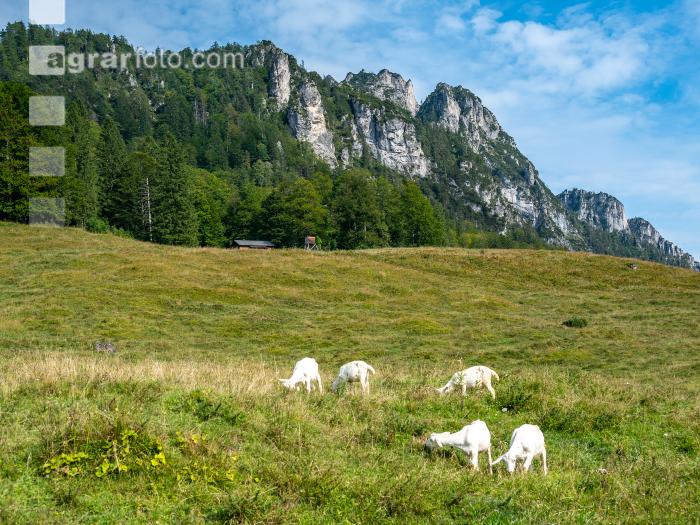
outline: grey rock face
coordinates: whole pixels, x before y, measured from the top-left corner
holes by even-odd
[[[410,122],[397,118],[385,118],[381,109],[371,108],[356,100],[352,100],[351,103],[354,116],[354,127],[358,136],[362,138],[371,155],[388,168],[413,176],[424,177],[430,173],[430,167],[428,161],[417,138],[415,126]]]
[[[558,197],[568,209],[580,220],[597,228],[610,232],[624,231],[628,229],[628,224],[623,204],[617,199],[605,193],[595,193],[577,189],[563,191]]]
[[[289,58],[287,54],[279,50],[272,55],[272,60],[269,72],[270,76],[269,90],[270,94],[276,101],[280,109],[285,108],[288,104],[291,92],[291,74],[289,64]]]
[[[528,225],[542,232],[547,232],[545,239],[551,245],[570,249],[572,239],[580,241],[580,233],[562,206],[546,191],[546,187],[538,180],[530,187],[504,179],[489,188],[484,188],[477,185],[473,189],[477,192],[487,205],[489,211],[505,221],[507,231],[511,227]]]
[[[580,241],[580,233],[564,208],[540,180],[536,169],[528,159],[521,154],[512,138],[504,131],[491,111],[487,109],[479,98],[466,89],[441,83],[421,106],[417,117],[429,126],[437,126],[460,136],[471,150],[481,156],[491,173],[487,180],[470,185],[470,189],[476,192],[486,204],[489,212],[504,221],[506,228],[529,225],[541,232],[550,245],[572,248],[572,240]],[[463,166],[464,173],[468,176],[472,166]]]
[[[632,238],[634,243],[641,247],[651,247],[662,260],[690,268],[693,268],[696,264],[692,256],[685,252],[675,244],[663,238],[656,228],[643,218],[626,219],[625,209],[622,203],[616,198],[604,193],[595,193],[577,189],[563,191],[558,197],[571,213],[575,215],[577,219],[597,229],[612,233],[622,233]]]
[[[288,112],[288,121],[293,134],[298,139],[309,143],[316,154],[334,168],[337,164],[333,135],[327,127],[322,98],[315,84],[310,81],[305,81],[299,91],[299,99],[297,103],[291,105]]]
[[[644,244],[648,244],[657,248],[660,253],[667,257],[675,259],[690,268],[694,268],[696,264],[694,258],[670,241],[663,238],[656,228],[643,218],[633,218],[628,221],[630,231],[636,240]]]
[[[368,73],[363,71],[357,74],[349,73],[346,77],[344,82],[354,87],[369,93],[382,100],[390,101],[407,110],[414,117],[418,111],[418,104],[415,97],[414,87],[411,80],[405,81],[401,75],[383,69],[377,74]]]
[[[511,137],[506,134],[491,111],[484,107],[482,101],[471,92],[461,87],[452,87],[441,82],[435,90],[420,107],[419,116],[424,122],[432,122],[452,132],[464,135],[471,148],[477,152],[491,141],[501,141],[515,148],[515,143]]]
[[[250,47],[247,52],[246,59],[253,67],[265,67],[268,71],[269,78],[268,91],[270,97],[274,98],[277,104],[277,108],[281,110],[287,107],[291,93],[291,73],[289,59],[289,55],[270,42],[266,42]]]
[[[350,137],[349,142],[346,142],[346,147],[343,148],[341,152],[341,162],[343,167],[347,168],[353,165],[353,160],[361,157],[364,150],[363,141],[359,133],[354,117],[348,118],[346,115],[343,119],[343,124],[350,128]]]

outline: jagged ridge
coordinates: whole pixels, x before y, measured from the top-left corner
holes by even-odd
[[[600,234],[617,235],[614,240],[637,250],[638,256],[656,259],[671,264],[693,268],[697,265],[691,256],[664,238],[643,219],[626,220],[623,204],[610,196],[575,190],[555,196],[541,180],[535,167],[518,149],[515,141],[501,126],[495,116],[474,93],[462,87],[453,87],[441,82],[420,106],[416,101],[412,82],[384,68],[377,74],[367,72],[351,73],[339,84],[298,69],[297,98],[293,94],[295,87],[288,56],[273,46],[264,51],[269,57],[260,62],[267,64],[270,78],[269,92],[282,110],[290,99],[287,115],[291,131],[297,139],[309,142],[316,153],[332,166],[351,167],[365,152],[382,165],[412,178],[438,180],[448,185],[455,200],[464,199],[464,208],[496,218],[503,230],[523,226],[532,227],[550,244],[571,249],[600,251]],[[452,173],[445,173],[434,156],[427,154],[421,137],[421,129],[438,128],[454,136],[481,159],[481,163],[464,158]],[[317,84],[345,90],[349,108],[337,128],[332,128],[325,117],[324,99]],[[591,228],[597,234],[596,242],[591,239]]]

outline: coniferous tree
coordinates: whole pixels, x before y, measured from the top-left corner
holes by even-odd
[[[159,149],[158,156],[156,160],[158,173],[151,186],[152,196],[153,234],[155,241],[165,244],[193,246],[198,244],[197,217],[192,198],[192,172],[186,168],[184,156],[180,145],[173,135],[167,134]]]
[[[111,118],[107,118],[102,127],[97,153],[99,169],[100,197],[101,216],[112,225],[124,228],[123,211],[129,196],[123,194],[123,179],[128,176],[127,167],[127,149],[116,123]]]
[[[138,238],[154,242],[153,225],[153,206],[152,185],[157,176],[158,168],[154,155],[157,155],[157,145],[153,143],[146,146],[143,150],[132,153],[129,157],[129,184],[131,221],[128,229]]]
[[[86,109],[80,104],[74,103],[69,106],[66,117],[66,122],[71,138],[68,150],[69,165],[66,176],[65,185],[67,212],[69,222],[80,227],[93,229],[99,216],[99,205],[100,187],[98,149],[101,131],[97,123],[88,118]]]
[[[233,198],[233,193],[231,188],[227,183],[208,171],[188,167],[193,177],[193,201],[198,219],[198,237],[200,246],[212,246],[223,247],[226,243],[226,237],[224,223],[224,218]]]
[[[382,219],[382,214],[377,201],[376,185],[369,172],[361,169],[354,169],[342,173],[336,182],[332,208],[334,220],[337,228],[337,239],[338,247],[345,249],[363,248],[386,245],[388,241],[388,233],[386,225]]]
[[[236,239],[252,239],[261,235],[261,225],[263,210],[262,204],[272,191],[271,188],[260,187],[250,183],[245,183],[240,190],[240,197],[236,203],[230,208],[225,220],[226,224],[226,236],[229,240],[229,244]]]
[[[28,88],[14,83],[0,83],[0,220],[19,221],[25,221],[28,213],[29,197],[32,191],[32,182],[29,176],[29,161],[28,157],[29,147],[33,142],[31,131],[25,109],[31,92]]]
[[[142,88],[138,87],[129,92],[123,90],[119,91],[114,98],[113,104],[114,112],[114,118],[119,125],[123,132],[124,137],[128,142],[131,138],[148,136],[152,134],[153,114],[148,98]]]
[[[302,246],[306,235],[318,236],[319,241],[323,242],[329,229],[329,212],[322,204],[318,193],[310,181],[303,179],[298,179],[292,182],[284,182],[269,195],[263,203],[259,232],[278,245],[290,247]]]

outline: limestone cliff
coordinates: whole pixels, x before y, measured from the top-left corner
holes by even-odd
[[[490,147],[493,141],[500,142],[515,148],[515,143],[511,137],[506,134],[491,111],[485,108],[481,100],[469,90],[461,87],[453,87],[441,82],[435,90],[422,104],[418,115],[423,121],[432,122],[452,132],[463,135],[473,150],[477,151],[484,147]]]
[[[429,163],[417,138],[415,125],[409,121],[404,120],[397,117],[386,118],[382,109],[372,108],[355,99],[351,100],[353,118],[352,125],[357,137],[361,140],[372,156],[386,167],[411,176],[420,177],[426,177],[430,170]]]
[[[300,86],[297,100],[290,104],[288,119],[292,133],[298,139],[309,143],[316,154],[334,168],[337,164],[333,135],[329,130],[326,123],[323,101],[316,85],[311,81],[306,81]]]
[[[610,232],[623,231],[629,229],[624,207],[619,200],[605,193],[594,193],[578,189],[574,189],[565,191],[558,196],[563,203],[578,219],[595,227]]]
[[[579,189],[563,191],[558,197],[571,213],[575,215],[580,221],[592,228],[594,232],[604,232],[616,236],[609,238],[629,249],[637,248],[642,253],[646,253],[649,258],[670,264],[696,269],[696,263],[693,257],[671,242],[667,240],[659,233],[657,229],[646,220],[641,218],[634,218],[627,220],[624,205],[617,199],[605,193],[595,193]]]
[[[267,69],[268,107],[273,110],[286,110],[287,122],[294,137],[309,144],[315,153],[332,168],[362,165],[370,158],[392,171],[410,178],[423,181],[452,206],[453,213],[503,233],[520,228],[529,228],[549,244],[566,248],[642,257],[693,268],[696,264],[692,257],[664,238],[644,219],[627,219],[622,203],[610,195],[574,189],[555,196],[541,179],[536,168],[518,148],[516,143],[478,96],[467,89],[440,83],[421,105],[417,103],[412,82],[385,69],[376,74],[367,72],[351,73],[341,82],[298,68],[295,59],[270,43],[264,42],[248,49],[248,59],[251,65]]]
[[[401,75],[383,69],[377,74],[365,72],[364,70],[356,74],[348,73],[344,81],[346,84],[371,94],[379,99],[392,102],[406,110],[413,116],[417,114],[419,107],[415,96],[414,87],[411,80],[405,81]]]

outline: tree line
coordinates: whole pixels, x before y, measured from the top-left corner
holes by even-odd
[[[235,238],[265,239],[286,247],[301,246],[306,235],[316,235],[324,247],[348,249],[381,246],[416,246],[445,243],[445,221],[438,211],[412,181],[391,182],[385,177],[377,178],[365,169],[351,169],[334,174],[327,169],[311,171],[308,177],[287,172],[279,173],[271,162],[260,160],[239,169],[208,170],[194,166],[187,159],[186,148],[168,128],[150,137],[139,137],[127,143],[118,124],[110,116],[101,123],[96,121],[84,105],[75,101],[67,108],[66,127],[57,131],[29,127],[26,112],[31,91],[21,84],[2,82],[0,86],[0,220],[26,221],[29,198],[40,196],[62,197],[66,202],[66,220],[68,224],[96,232],[111,232],[157,243],[190,246],[230,246]],[[28,150],[30,145],[44,145],[66,145],[66,175],[56,180],[28,177]]]

